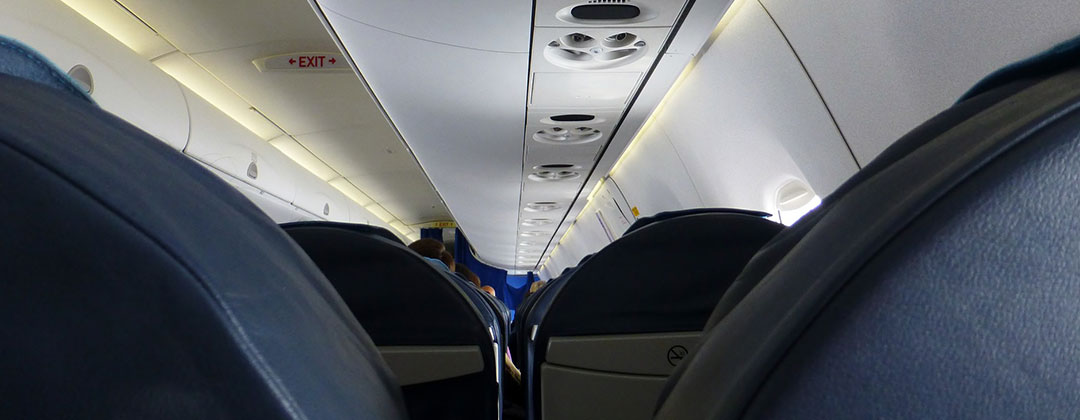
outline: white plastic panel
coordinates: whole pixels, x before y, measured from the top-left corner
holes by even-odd
[[[296,193],[292,204],[316,215],[317,217],[332,221],[348,222],[350,217],[349,212],[348,199],[342,193],[314,175],[309,173],[295,175],[296,187]]]
[[[284,223],[311,220],[318,220],[314,216],[272,195],[265,193],[258,189],[226,173],[216,169],[201,162],[198,162],[205,168],[239,191],[242,195],[253,203],[276,223]]]
[[[633,92],[642,76],[642,73],[572,73],[552,72],[550,73],[535,73],[533,77],[532,90],[530,105],[538,107],[610,108],[618,108],[624,106]]]
[[[1011,62],[1028,57],[1080,33],[1080,2],[1073,0],[1034,0],[1019,2],[991,1],[967,2],[911,2],[884,0],[764,0],[765,5],[785,33],[820,90],[860,162],[865,164],[903,134],[947,107],[983,76]]]
[[[365,25],[324,8],[327,18],[434,184],[482,260],[495,265],[513,267],[521,173],[522,141],[524,122],[528,65],[528,53],[503,53],[463,48],[419,39]],[[519,50],[527,51],[529,26],[526,22],[512,33],[491,33],[492,36],[523,40]]]
[[[136,15],[148,22],[182,51],[192,53],[254,44],[266,41],[265,34],[269,32],[277,34],[275,39],[322,39],[325,33],[307,2],[286,0],[242,0],[189,2],[185,1],[117,0]],[[235,19],[242,15],[245,19]],[[191,26],[196,21],[198,26]]]
[[[709,49],[700,56],[696,66],[674,93],[652,127],[653,131],[663,131],[675,147],[705,206],[739,207],[769,211],[775,207],[775,189],[790,178],[805,179],[819,195],[828,194],[857,170],[854,161],[797,60],[762,7],[757,2],[745,2]],[[627,185],[620,183],[629,197]]]
[[[316,0],[324,11],[336,13],[360,25],[364,25],[405,36],[436,43],[493,52],[528,52],[529,34],[527,30],[531,26],[532,2],[525,0],[477,0],[466,2],[431,0],[397,1],[363,0]]]
[[[656,333],[550,337],[545,361],[553,365],[616,373],[665,376],[670,375],[680,361],[694,353],[701,337],[701,332],[658,332]],[[686,354],[681,355],[679,359],[672,359],[670,349],[677,346],[682,347]]]
[[[633,215],[629,204],[625,200],[614,181],[609,179],[600,188],[590,201],[588,210],[597,214],[592,217],[600,217],[603,221],[603,227],[613,239],[618,239],[637,218]]]
[[[130,49],[59,1],[19,0],[6,4],[0,18],[0,25],[3,35],[14,38],[36,49],[65,71],[77,64],[82,64],[90,70],[94,81],[93,98],[100,106],[160,139],[176,149],[183,149],[188,137],[188,112],[178,84],[170,77]]]
[[[582,246],[574,251],[579,253],[575,258],[579,260],[585,256],[595,252],[611,243],[603,226],[597,216],[597,209],[593,206],[588,206],[583,213],[586,216],[577,220],[570,234],[575,236]]]
[[[375,219],[368,211],[354,201],[348,200],[347,204],[349,213],[349,222],[361,224],[370,224],[372,219]]]
[[[647,420],[652,418],[652,412],[666,380],[666,376],[618,374],[593,370],[578,369],[543,363],[540,367],[542,416],[546,419],[563,420],[617,419],[626,420]]]
[[[245,128],[197,95],[184,88],[191,114],[191,137],[185,153],[206,164],[273,194],[288,202],[294,199],[296,192],[295,178],[302,174],[307,175],[306,170],[288,158],[278,150]],[[255,178],[248,174],[253,162],[255,166]]]
[[[693,179],[689,175],[683,161],[665,133],[654,123],[637,141],[611,176],[617,182],[630,205],[638,208],[642,217],[664,211],[700,207],[704,205]]]
[[[546,281],[552,278],[552,276],[551,272],[547,266],[543,266],[537,274],[541,280],[545,280]]]
[[[483,371],[484,367],[483,357],[479,346],[383,346],[378,348],[381,355],[394,374],[399,384],[403,386],[448,379]]]

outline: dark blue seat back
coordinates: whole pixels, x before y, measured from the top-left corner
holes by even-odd
[[[782,244],[789,250],[738,303],[719,316],[697,356],[683,366],[683,373],[658,411],[658,418],[925,418],[948,417],[993,418],[1074,418],[1080,415],[1080,365],[1072,345],[1080,336],[1076,328],[1080,306],[1080,269],[1073,251],[1080,248],[1080,221],[1069,210],[1080,206],[1075,182],[1080,173],[1080,71],[1057,69],[1061,74],[1027,73],[1022,79],[992,84],[910,133],[876,162],[875,171],[862,174],[831,197],[797,239]]]
[[[532,325],[536,325],[535,339],[527,343],[529,401],[533,418],[550,415],[540,409],[545,381],[542,366],[550,362],[548,355],[551,339],[568,337],[688,333],[700,332],[717,301],[753,254],[784,227],[764,218],[765,213],[713,209],[665,218],[637,229],[599,251],[570,274],[548,285],[527,316],[528,326],[522,332],[532,337]],[[666,347],[655,357],[667,366]],[[693,339],[678,345],[691,352]],[[653,404],[649,401],[641,414],[647,415]],[[648,374],[654,378],[664,373],[656,371]],[[607,412],[596,415],[614,416],[618,413]],[[584,367],[600,371],[599,367]],[[633,372],[615,370],[626,374]]]
[[[527,359],[527,347],[530,340],[531,328],[539,323],[541,313],[546,311],[546,306],[550,304],[550,299],[543,299],[544,295],[550,292],[555,293],[561,286],[563,280],[565,279],[579,267],[591,258],[593,254],[589,254],[582,258],[578,265],[564,268],[560,275],[551,279],[541,288],[526,298],[519,308],[511,327],[511,350],[515,357],[521,357],[522,361]],[[536,315],[532,315],[538,304],[542,304],[545,308],[535,311]],[[525,369],[522,374],[527,374]]]
[[[441,267],[436,267],[396,240],[391,241],[371,227],[329,222],[302,222],[282,225],[283,229],[302,247],[327,277],[380,349],[395,347],[429,348],[463,346],[478,348],[483,362],[481,370],[464,375],[432,381],[404,384],[403,389],[406,404],[412,418],[497,418],[501,397],[499,379],[502,359],[492,344],[497,338],[497,318],[478,291]],[[391,368],[402,368],[391,361]]]
[[[0,272],[0,373],[0,418],[240,418],[297,419],[405,418],[400,392],[367,335],[317,268],[275,224],[231,187],[155,138],[93,105],[74,88],[57,88],[61,74],[34,52],[5,39],[0,44],[0,69],[45,66],[35,71],[47,77],[42,83],[0,74],[0,191],[6,199],[0,207]]]

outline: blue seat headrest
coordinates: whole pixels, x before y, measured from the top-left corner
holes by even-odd
[[[957,103],[962,102],[983,93],[1021,79],[1042,78],[1059,72],[1066,68],[1074,66],[1080,59],[1080,36],[1058,44],[1048,50],[1036,55],[1006,66],[985,77],[960,97]]]
[[[717,213],[723,213],[742,214],[766,218],[772,215],[768,213],[759,211],[741,209],[725,208],[694,208],[680,210],[661,212],[654,215],[641,218],[635,221],[624,233],[625,235],[651,224],[661,221],[678,217],[698,214]]]
[[[11,38],[0,36],[0,73],[28,80],[55,88],[64,91],[94,104],[93,99],[85,92],[64,72],[58,68],[42,55],[33,49]]]

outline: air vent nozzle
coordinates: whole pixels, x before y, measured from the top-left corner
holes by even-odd
[[[535,227],[546,226],[554,223],[554,220],[550,219],[542,218],[538,218],[536,219],[524,219],[521,224],[522,226],[531,227]]]
[[[531,181],[543,182],[562,181],[575,179],[580,177],[580,173],[576,171],[566,170],[542,170],[537,172],[531,173],[528,177]]]
[[[534,140],[544,143],[553,144],[579,144],[591,142],[600,139],[603,134],[599,129],[588,127],[577,127],[569,128],[556,126],[544,129],[536,132],[533,136]]]
[[[618,67],[631,63],[643,57],[647,51],[647,43],[639,38],[636,34],[628,32],[621,32],[609,34],[602,39],[597,39],[579,32],[575,32],[551,41],[545,46],[544,55],[548,61],[560,67],[578,70],[585,70],[606,69]]]

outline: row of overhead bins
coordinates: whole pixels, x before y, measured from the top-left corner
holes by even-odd
[[[650,71],[656,66],[678,21],[688,6],[684,0],[538,0],[536,4],[530,61],[525,147],[519,215],[516,267],[520,270],[533,269],[543,262],[570,223],[574,220],[588,191],[583,187],[595,184],[597,178],[590,176],[616,131],[634,133],[644,121],[639,118],[624,124],[623,119],[642,87],[652,79],[665,91],[688,60],[685,56],[663,69],[663,74],[653,79]],[[661,97],[652,95],[637,106],[651,110]],[[601,168],[601,178],[608,168]],[[617,155],[623,148],[611,151]]]
[[[0,23],[5,35],[16,39],[38,50],[65,71],[70,69],[100,106],[153,135],[169,146],[195,160],[236,188],[276,221],[327,220],[385,225],[357,202],[309,171],[187,87],[179,83],[143,55],[153,53],[138,48],[153,43],[157,36],[140,24],[124,26],[132,17],[125,12],[108,15],[109,7],[96,14],[83,9],[82,14],[57,1],[33,1],[27,0],[0,16]]]

